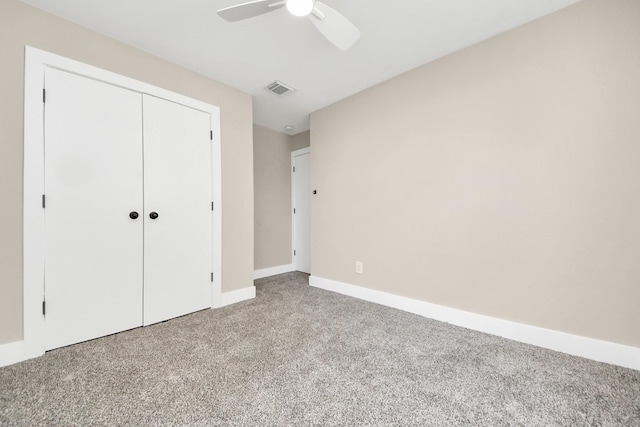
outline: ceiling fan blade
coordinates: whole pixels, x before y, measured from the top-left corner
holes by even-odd
[[[245,3],[236,5],[221,9],[217,11],[218,15],[229,22],[234,22],[246,19],[270,12],[285,6],[286,1],[268,0],[256,0]]]
[[[344,51],[348,50],[359,38],[361,34],[357,27],[341,14],[335,10],[320,1],[316,1],[312,12],[310,18],[313,23],[320,32],[333,44],[340,49]]]

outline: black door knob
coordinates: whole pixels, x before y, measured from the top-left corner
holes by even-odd
[[[158,214],[157,212],[151,212],[149,216],[152,219],[157,219],[159,215]]]
[[[131,213],[130,211],[129,217],[132,219],[137,219],[139,215],[136,211],[132,211]]]

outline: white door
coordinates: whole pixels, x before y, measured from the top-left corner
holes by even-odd
[[[303,149],[292,153],[293,173],[292,172],[293,201],[294,211],[293,218],[294,268],[298,271],[310,273],[310,199],[311,195],[310,184],[310,155],[308,149]]]
[[[55,69],[47,69],[45,73],[46,100],[45,109],[45,244],[46,350],[136,327],[142,324],[142,299],[143,227],[141,94]]]
[[[144,121],[144,211],[145,233],[144,258],[144,324],[150,324],[210,307],[212,302],[212,235],[211,230],[212,222],[211,118],[207,113],[152,96],[143,95]]]

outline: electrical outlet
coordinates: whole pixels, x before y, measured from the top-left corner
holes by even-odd
[[[363,263],[360,261],[356,261],[355,266],[355,272],[359,274],[363,274]]]

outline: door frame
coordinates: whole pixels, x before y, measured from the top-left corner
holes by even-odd
[[[294,254],[296,239],[296,223],[294,211],[295,204],[296,200],[295,195],[295,174],[293,170],[295,157],[308,154],[309,155],[311,154],[311,150],[310,147],[299,149],[291,152],[291,219],[291,256],[293,268],[296,271],[298,266]]]
[[[43,196],[44,192],[44,118],[43,93],[45,69],[54,68],[178,103],[206,112],[210,114],[213,139],[211,154],[212,193],[211,198],[215,208],[212,217],[212,269],[213,273],[211,308],[222,306],[221,287],[222,268],[221,257],[222,215],[221,192],[221,150],[220,111],[219,107],[124,76],[32,47],[25,46],[24,102],[23,243],[23,350],[26,359],[42,355],[45,351],[45,321],[42,311],[42,304],[45,293],[44,222]]]

